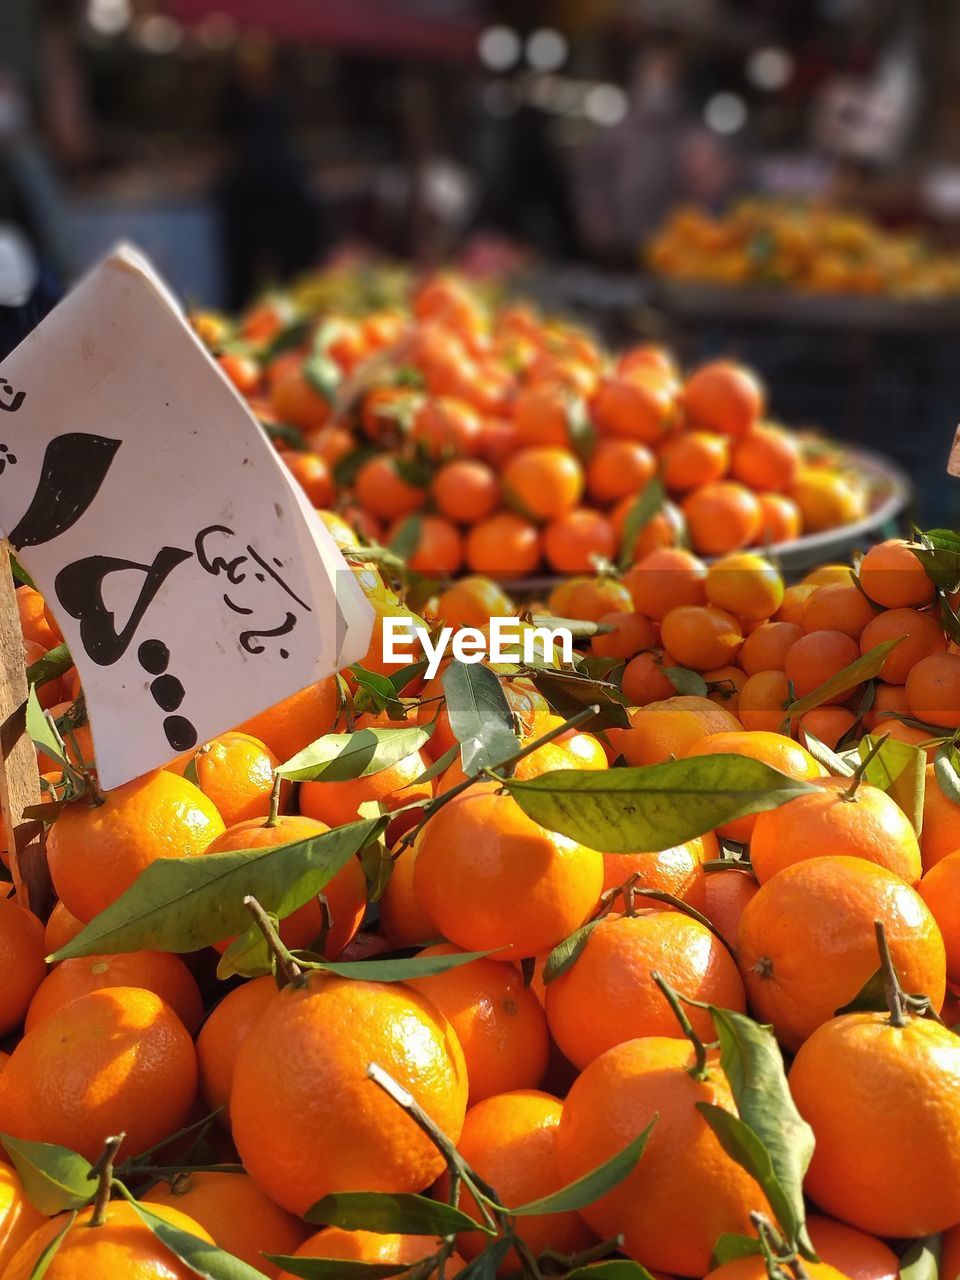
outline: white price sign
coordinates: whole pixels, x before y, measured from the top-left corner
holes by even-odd
[[[56,615],[82,679],[102,786],[109,789],[156,767],[360,657],[367,651],[374,612],[319,518],[280,461],[246,405],[191,331],[174,299],[142,255],[122,246],[92,272],[0,366],[0,528]]]

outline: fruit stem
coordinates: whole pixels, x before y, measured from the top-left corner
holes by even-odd
[[[305,986],[308,980],[304,973],[281,940],[269,916],[254,896],[248,895],[243,898],[243,903],[253,916],[254,920],[264,937],[276,965],[277,972],[283,979],[282,985],[301,987]]]
[[[279,823],[279,808],[281,788],[283,780],[278,771],[275,771],[270,800],[269,813],[264,826],[271,829],[277,827]]]
[[[843,799],[847,801],[855,801],[856,793],[867,768],[889,738],[889,732],[878,737],[870,748],[868,754],[856,768],[852,774],[850,784],[843,791]]]
[[[690,1040],[695,1052],[695,1061],[692,1067],[688,1068],[689,1073],[694,1079],[702,1081],[706,1078],[707,1048],[694,1029],[683,1009],[678,995],[658,971],[652,971],[651,976],[665,997],[685,1036]]]
[[[903,1027],[908,1023],[904,995],[885,935],[883,921],[875,920],[875,929],[877,944],[879,951],[887,1003],[890,1014],[890,1024],[896,1027]]]
[[[101,1227],[105,1221],[113,1183],[114,1159],[126,1135],[122,1132],[107,1139],[103,1151],[96,1163],[87,1174],[88,1181],[99,1180],[90,1221],[88,1225],[92,1227]]]
[[[488,769],[467,778],[462,782],[436,798],[427,806],[424,818],[400,839],[395,857],[411,844],[429,820],[445,805],[485,777],[502,783],[506,780],[501,774],[502,770],[508,769],[540,747],[554,740],[570,730],[599,714],[600,708],[594,703],[537,739],[527,744],[510,757],[498,763],[496,770]]]
[[[52,734],[59,748],[63,759],[62,772],[65,781],[68,782],[75,798],[85,795],[89,792],[91,805],[98,805],[104,803],[98,788],[91,787],[91,781],[83,770],[75,768],[70,759],[67,746],[54,717],[50,712],[45,711],[45,718]],[[73,744],[76,750],[76,736],[71,733]]]

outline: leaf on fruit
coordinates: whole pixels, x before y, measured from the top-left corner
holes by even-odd
[[[358,687],[368,699],[374,710],[379,711],[385,708],[394,718],[405,719],[405,712],[393,682],[385,675],[378,672],[368,670],[356,662],[349,669]]]
[[[581,955],[594,929],[600,924],[603,916],[587,923],[566,938],[549,953],[544,969],[543,978],[545,984],[549,984],[569,969]]]
[[[380,901],[393,873],[395,862],[388,853],[383,839],[381,838],[367,846],[360,852],[360,861],[367,882],[368,900],[375,903]]]
[[[459,758],[461,748],[459,744],[455,744],[440,756],[414,780],[415,784],[431,781],[440,776]]]
[[[42,1215],[51,1216],[68,1209],[80,1208],[90,1203],[96,1193],[96,1182],[87,1177],[93,1168],[84,1157],[64,1147],[52,1144],[25,1141],[3,1134],[0,1139],[17,1172],[28,1200]]]
[[[472,952],[402,958],[336,962],[327,962],[318,957],[317,962],[323,970],[341,977],[359,980],[386,982],[402,982],[438,975],[491,955],[489,950]]]
[[[564,1187],[551,1194],[517,1207],[506,1209],[507,1213],[515,1217],[522,1217],[574,1211],[579,1210],[595,1202],[622,1182],[633,1170],[640,1160],[658,1117],[654,1117],[643,1132],[610,1159]]]
[[[567,426],[573,450],[584,464],[589,461],[595,451],[597,440],[597,431],[590,417],[585,400],[580,396],[571,396],[567,403]]]
[[[810,783],[793,779],[759,761],[733,754],[694,756],[651,766],[596,771],[556,770],[528,780],[505,779],[504,784],[525,813],[541,825],[603,852],[632,852],[638,849],[666,848],[681,844],[736,818],[774,808],[812,790]]]
[[[678,694],[700,697],[707,697],[708,691],[708,686],[702,675],[697,672],[681,667],[663,667],[663,673],[671,683]]]
[[[922,828],[927,759],[925,751],[916,745],[888,737],[867,765],[862,780],[887,792],[905,813],[919,837]],[[865,736],[858,745],[858,753],[861,761],[865,760],[882,735],[882,726],[879,733]]]
[[[51,680],[63,675],[74,663],[68,647],[65,641],[51,649],[35,662],[28,667],[26,673],[28,684],[39,687]]]
[[[711,1259],[711,1270],[724,1264],[741,1258],[754,1256],[763,1252],[758,1238],[732,1233],[725,1233],[718,1238]]]
[[[901,636],[883,642],[873,648],[824,682],[808,694],[790,703],[785,710],[785,720],[802,715],[851,690],[863,682],[872,679],[878,675],[888,654],[905,638]]]
[[[461,1231],[476,1230],[491,1234],[490,1230],[454,1206],[417,1194],[391,1194],[376,1192],[348,1192],[327,1195],[311,1207],[304,1216],[308,1223],[338,1227],[348,1231],[363,1230],[381,1234],[395,1233],[428,1236],[446,1236]]]
[[[960,755],[955,744],[951,743],[944,743],[936,752],[934,758],[934,773],[936,782],[944,796],[954,804],[960,805]]]
[[[451,729],[460,745],[462,766],[466,774],[473,775],[497,765],[515,755],[520,748],[520,743],[514,728],[514,718],[498,675],[482,664],[469,664],[453,660],[443,674],[442,681]]]
[[[659,478],[654,477],[648,483],[628,510],[623,526],[619,556],[619,566],[623,571],[633,563],[635,544],[640,533],[663,508],[666,501],[666,492]]]
[[[73,1210],[64,1220],[60,1228],[44,1248],[34,1264],[29,1276],[29,1280],[43,1280],[68,1233],[75,1223],[77,1216],[77,1212]]]
[[[205,1280],[266,1280],[265,1274],[240,1259],[221,1250],[217,1246],[174,1226],[128,1195],[128,1202],[134,1211],[159,1240],[194,1272]]]
[[[251,917],[242,900],[252,894],[267,912],[282,918],[321,892],[343,866],[381,833],[389,819],[380,818],[358,821],[291,844],[176,859],[161,859],[148,866],[130,889],[85,926],[84,930],[49,958],[54,962],[77,956],[138,950],[195,951],[247,930]]]
[[[277,771],[281,776],[298,782],[321,781],[343,782],[376,774],[420,750],[432,736],[433,725],[398,728],[363,728],[350,733],[330,733],[315,741],[279,767]]]
[[[12,575],[16,582],[36,590],[35,584],[32,578],[16,557],[11,552],[9,559]]]
[[[383,1280],[409,1272],[411,1263],[369,1263],[349,1260],[299,1257],[264,1253],[265,1259],[281,1269],[283,1273],[305,1280]]]
[[[954,592],[960,585],[960,538],[953,530],[936,529],[920,534],[920,543],[910,544],[909,548],[923,566],[928,576],[938,588],[946,592]]]
[[[322,352],[317,352],[304,361],[302,368],[304,378],[315,392],[330,405],[334,404],[338,388],[342,380],[342,372],[336,362],[328,355]]]
[[[909,1244],[900,1259],[899,1275],[901,1280],[938,1280],[942,1251],[942,1240],[939,1234],[916,1239]],[[955,1280],[954,1276],[944,1276],[943,1280]]]
[[[418,515],[414,514],[403,520],[398,526],[388,544],[388,549],[400,559],[406,562],[410,560],[416,552],[421,540],[423,528],[422,518]]]
[[[854,767],[808,730],[804,728],[803,737],[803,744],[810,755],[834,776],[841,777],[850,777],[855,772]]]
[[[579,727],[585,732],[605,728],[630,728],[630,722],[624,697],[620,689],[611,682],[585,677],[572,672],[541,669],[532,676],[534,684],[556,713],[565,719],[570,719],[592,705],[600,709],[592,718],[581,723]]]
[[[782,1056],[772,1030],[739,1013],[710,1006],[710,1011],[720,1043],[720,1060],[738,1111],[734,1126],[715,1117],[709,1121],[730,1155],[739,1158],[728,1148],[721,1130],[724,1125],[727,1137],[751,1163],[741,1160],[759,1181],[787,1238],[812,1256],[813,1252],[806,1229],[802,1184],[814,1150],[814,1132],[798,1112],[788,1086]]]
[[[497,1280],[499,1269],[512,1247],[509,1239],[498,1239],[490,1243],[486,1250],[473,1259],[464,1269],[457,1273],[457,1280]]]
[[[888,1004],[883,969],[878,969],[871,976],[853,999],[843,1006],[835,1011],[834,1017],[857,1012],[884,1012],[888,1010]]]
[[[27,735],[37,748],[62,765],[68,765],[68,761],[38,700],[35,687],[31,685],[26,705],[25,727]]]

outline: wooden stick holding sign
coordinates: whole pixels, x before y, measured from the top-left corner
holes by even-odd
[[[947,468],[948,474],[955,476],[960,476],[960,425],[956,430],[948,461]]]
[[[107,791],[152,770],[363,656],[370,642],[374,613],[329,534],[239,396],[207,353],[152,267],[136,251],[121,247],[96,268],[0,366],[0,528],[57,619],[81,677],[101,787]],[[23,691],[14,681],[10,701]]]
[[[28,687],[23,654],[23,640],[10,564],[8,543],[0,540],[0,803],[11,872],[19,901],[44,918],[50,899],[50,887],[43,841],[43,823],[24,818],[24,811],[41,803],[39,776],[35,747],[24,729]]]

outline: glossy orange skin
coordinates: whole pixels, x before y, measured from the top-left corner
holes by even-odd
[[[642,707],[652,702],[665,700],[675,695],[675,687],[663,669],[680,665],[673,656],[661,650],[653,650],[638,654],[626,664],[621,680],[621,689],[631,706]]]
[[[337,827],[357,820],[360,805],[371,800],[380,801],[390,812],[419,800],[429,800],[433,795],[433,782],[418,783],[417,779],[426,771],[430,762],[422,751],[416,751],[378,773],[346,781],[321,781],[302,783],[300,790],[300,807],[303,814],[326,823],[331,827]]]
[[[313,973],[302,987],[285,987],[257,1019],[256,1032],[241,1045],[236,1064],[230,1101],[233,1136],[247,1171],[262,1190],[282,1207],[301,1215],[323,1195],[343,1190],[423,1191],[440,1172],[444,1160],[411,1119],[366,1076],[369,1063],[376,1063],[412,1094],[453,1142],[459,1137],[465,1112],[468,1083],[462,1050],[450,1024],[422,995],[400,985],[354,981]]]
[[[604,506],[615,503],[628,496],[632,497],[641,491],[656,472],[656,461],[652,452],[640,442],[624,439],[611,438],[599,440],[587,464],[587,488],[591,498],[594,502]]]
[[[719,847],[715,837],[711,832],[683,844],[658,851],[641,851],[626,854],[604,853],[604,890],[623,885],[631,875],[638,875],[637,887],[671,893],[702,912],[706,902],[704,862],[719,856]],[[641,905],[656,907],[656,899],[646,899]]]
[[[890,1247],[875,1237],[839,1221],[816,1214],[808,1214],[806,1220],[808,1232],[815,1249],[822,1262],[836,1269],[851,1280],[897,1280],[899,1273],[899,1259]]]
[[[110,955],[77,957],[60,962],[41,983],[30,1004],[25,1023],[25,1030],[29,1031],[41,1021],[71,1001],[92,991],[112,987],[137,987],[153,992],[170,1006],[191,1034],[195,1033],[202,1019],[203,1009],[199,989],[191,972],[179,957],[169,952],[137,951]]]
[[[948,797],[940,787],[933,765],[928,765],[926,771],[923,814],[920,842],[924,870],[928,871],[948,855],[960,849],[960,806]]]
[[[746,730],[779,733],[784,727],[786,719],[786,708],[791,700],[789,680],[783,671],[772,670],[759,672],[750,676],[741,688],[738,702],[737,715]]]
[[[930,603],[934,596],[934,586],[920,562],[903,539],[890,539],[870,548],[862,558],[859,568],[860,583],[867,597],[887,609],[923,606]]]
[[[227,827],[244,820],[267,817],[270,809],[275,769],[282,763],[266,744],[251,735],[232,730],[203,745],[193,756],[199,787],[216,807]],[[286,782],[281,785],[280,812],[286,811],[292,784]],[[182,775],[192,757],[182,757],[169,771]]]
[[[431,1237],[368,1232],[362,1230],[350,1231],[330,1226],[312,1235],[293,1255],[299,1258],[327,1258],[369,1263],[412,1265],[437,1252],[441,1242]],[[465,1263],[455,1252],[448,1260],[444,1275],[451,1277],[458,1275]],[[282,1271],[277,1280],[294,1280],[292,1274]]]
[[[740,1011],[746,1010],[743,985],[731,954],[704,925],[676,911],[642,910],[635,916],[608,916],[594,929],[575,963],[546,987],[546,1012],[551,1034],[565,1056],[581,1069],[612,1047],[637,1037],[670,1036],[677,1030],[677,1020],[651,974],[657,971],[682,995]],[[713,1023],[706,1009],[688,1008],[687,1013],[699,1035],[706,1040],[713,1034]]]
[[[733,661],[743,642],[743,635],[740,623],[732,613],[711,605],[697,606],[679,606],[670,611],[662,620],[661,637],[663,645],[678,658],[681,665],[700,671],[710,670]]]
[[[657,629],[651,621],[636,611],[604,613],[598,621],[602,626],[612,628],[607,632],[593,636],[590,643],[592,653],[598,656],[630,659],[643,650],[655,648],[658,637]]]
[[[467,950],[503,949],[504,957],[514,960],[549,950],[585,922],[597,904],[603,884],[603,855],[542,827],[526,816],[510,796],[495,794],[496,784],[478,784],[437,811],[419,837],[414,876],[414,890],[443,936]]]
[[[593,570],[593,556],[612,559],[617,552],[616,536],[613,526],[607,516],[590,507],[576,507],[554,518],[546,525],[543,535],[543,547],[545,558],[554,570],[564,573],[585,573]]]
[[[851,781],[844,778],[815,779],[816,791],[800,796],[775,810],[757,815],[750,845],[750,857],[756,879],[763,884],[785,867],[825,855],[861,858],[889,870],[909,884],[916,885],[922,872],[919,844],[912,825],[898,804],[878,788],[862,781],[851,799],[845,798]]]
[[[0,899],[0,970],[4,974],[0,988],[0,1034],[6,1034],[20,1025],[37,990],[45,980],[47,970],[45,960],[46,950],[43,925],[37,917],[16,902],[4,897]]]
[[[797,722],[798,739],[803,746],[809,749],[808,735],[812,735],[832,749],[836,749],[840,741],[857,723],[857,717],[848,709],[837,706],[821,706],[804,713]]]
[[[126,1133],[124,1148],[131,1156],[142,1152],[183,1127],[196,1094],[197,1060],[190,1036],[173,1010],[152,992],[137,988],[117,987],[84,994],[37,1024],[18,1044],[4,1070],[0,1112],[2,1131],[27,1140],[61,1144],[95,1161],[102,1148],[105,1134]]]
[[[726,476],[730,465],[730,447],[728,438],[718,434],[702,431],[687,431],[673,436],[665,441],[659,455],[663,481],[669,491],[679,493],[721,480]]]
[[[913,667],[923,658],[946,652],[946,640],[941,625],[934,615],[907,608],[884,611],[868,623],[860,637],[860,650],[864,654],[877,645],[891,639],[900,641],[887,656],[879,673],[879,679],[891,684],[904,685]]]
[[[508,460],[502,472],[502,482],[505,500],[512,505],[516,505],[521,514],[539,521],[550,520],[574,508],[582,496],[585,482],[582,466],[576,457],[566,449],[556,446],[545,445],[522,448]]]
[[[276,995],[279,988],[271,975],[247,981],[229,992],[210,1012],[196,1040],[200,1094],[210,1111],[223,1108],[218,1118],[221,1124],[229,1127],[229,1103],[235,1064],[239,1049],[259,1017]]]
[[[400,472],[395,458],[388,455],[376,455],[362,465],[356,476],[354,489],[356,497],[363,508],[381,521],[392,521],[412,514],[426,505],[426,490],[411,483]]]
[[[466,549],[467,564],[474,573],[483,574],[498,579],[523,576],[532,572],[539,564],[541,551],[540,536],[536,526],[530,521],[512,512],[500,511],[474,525],[467,536]]]
[[[462,565],[464,553],[462,537],[456,526],[449,520],[441,516],[426,514],[419,517],[419,536],[413,551],[407,558],[407,566],[416,572],[449,576],[456,574]],[[400,534],[404,521],[399,519],[388,530],[387,537],[388,543]]]
[[[200,1225],[219,1247],[270,1277],[277,1277],[280,1268],[263,1257],[264,1253],[290,1255],[308,1238],[311,1228],[273,1204],[246,1174],[207,1172],[202,1171],[183,1175],[172,1186],[166,1182],[159,1183],[142,1197],[144,1203],[176,1209]]]
[[[826,775],[826,770],[801,746],[782,734],[768,731],[732,731],[712,734],[696,743],[685,754],[690,755],[735,753],[759,760],[793,778],[807,781]],[[748,815],[723,824],[717,828],[717,834],[739,842],[749,841],[757,815]]]
[[[469,1103],[471,1107],[483,1099],[512,1090],[537,1088],[547,1068],[549,1041],[546,1020],[538,999],[525,985],[516,966],[484,958],[432,977],[409,979],[407,985],[431,1001],[453,1026],[463,1050],[469,1081]],[[425,948],[421,957],[457,954],[459,949],[447,943]]]
[[[458,1148],[466,1161],[485,1181],[496,1188],[502,1203],[511,1206],[528,1203],[557,1191],[564,1185],[557,1158],[557,1138],[564,1105],[558,1099],[531,1088],[491,1096],[468,1110]],[[519,1234],[535,1257],[548,1248],[565,1254],[578,1252],[593,1243],[594,1235],[575,1211],[531,1216],[518,1219]],[[478,1232],[458,1233],[457,1246],[464,1259],[472,1260],[488,1246],[490,1238]],[[511,1249],[495,1274],[501,1277],[515,1274],[520,1263],[515,1251]],[[470,1191],[462,1192],[461,1207],[477,1221],[481,1213]],[[446,1174],[437,1188],[441,1195],[446,1194]]]
[[[51,623],[45,612],[45,603],[41,594],[33,588],[22,584],[16,590],[16,600],[20,622],[20,628],[24,640],[38,644],[46,651],[56,646],[59,642],[56,631],[51,627]]]
[[[69,941],[80,933],[84,927],[83,923],[75,918],[59,900],[55,905],[45,926],[44,939],[45,954],[52,954],[64,946]]]
[[[332,921],[324,952],[326,959],[335,959],[359,929],[366,906],[366,882],[359,860],[351,858],[333,877],[321,892],[327,901]],[[253,819],[231,826],[208,848],[207,853],[219,853],[247,849],[263,849],[311,838],[330,830],[327,825],[308,816],[286,815],[279,818],[277,824],[271,827],[263,819]],[[280,922],[280,937],[293,950],[307,948],[319,934],[323,925],[323,916],[318,902],[313,898]]]
[[[934,865],[923,877],[919,886],[920,894],[932,913],[942,934],[946,951],[948,980],[952,983],[960,983],[960,910],[958,906],[958,887],[960,883],[960,852],[949,854]]]
[[[425,400],[413,417],[411,437],[424,448],[432,459],[473,456],[478,452],[482,426],[480,417],[470,405],[451,396],[435,396]]]
[[[877,617],[877,610],[858,588],[849,582],[828,582],[818,586],[804,601],[801,620],[804,631],[829,630],[841,631],[856,640],[860,640],[865,628]]]
[[[717,733],[741,730],[741,721],[723,706],[706,698],[684,695],[675,695],[664,700],[650,703],[629,713],[630,729],[608,729],[607,737],[629,765],[638,766],[663,762],[671,756],[682,756],[701,741]]]
[[[690,425],[717,432],[736,438],[743,437],[757,425],[762,417],[765,405],[764,389],[750,369],[731,361],[719,360],[705,364],[687,379],[683,388],[683,405],[686,418]]]
[[[767,1275],[766,1264],[761,1256],[755,1255],[733,1260],[709,1271],[704,1280],[763,1280]],[[835,1267],[823,1261],[812,1263],[804,1260],[803,1267],[812,1280],[853,1280],[847,1272],[842,1272]]]
[[[735,1111],[727,1082],[716,1065],[709,1066],[706,1081],[695,1081],[687,1070],[693,1060],[689,1043],[677,1038],[650,1037],[622,1043],[593,1061],[575,1081],[565,1101],[558,1142],[559,1165],[566,1181],[582,1176],[616,1154],[658,1116],[640,1163],[618,1186],[581,1211],[581,1215],[601,1239],[623,1232],[625,1253],[649,1266],[675,1275],[700,1276],[707,1271],[718,1235],[731,1232],[751,1234],[750,1211],[767,1212],[766,1200],[756,1183],[725,1153],[695,1105],[701,1101]]]
[[[750,552],[734,552],[720,558],[709,567],[705,587],[708,603],[727,610],[745,622],[759,623],[771,618],[777,611],[782,603],[784,587],[779,571],[763,556]]]
[[[693,491],[683,502],[683,511],[688,523],[692,545],[699,554],[720,555],[753,545],[757,540],[760,531],[761,513],[759,501],[753,491],[734,481],[718,481]]]
[[[385,937],[397,947],[424,945],[439,936],[440,931],[430,918],[415,890],[415,873],[416,847],[409,847],[400,852],[394,863],[394,869],[380,902],[380,928]]]
[[[789,1072],[789,1083],[798,1109],[813,1129],[817,1143],[804,1186],[820,1208],[865,1231],[885,1237],[918,1236],[939,1231],[958,1222],[960,1206],[960,1038],[931,1020],[911,1017],[903,1028],[891,1026],[888,1014],[872,1013],[847,1014],[820,1027],[800,1049]]]
[[[93,1209],[83,1209],[67,1232],[44,1275],[46,1280],[92,1280],[96,1277],[122,1277],[126,1280],[195,1280],[196,1272],[164,1246],[128,1203],[115,1199],[109,1204],[103,1225],[97,1229],[90,1226]],[[43,1251],[63,1228],[65,1216],[59,1215],[45,1221],[20,1247],[4,1273],[4,1280],[29,1280]],[[153,1211],[177,1229],[212,1243],[206,1231],[184,1213],[165,1205],[156,1207]]]
[[[462,578],[440,594],[437,610],[438,617],[451,626],[458,627],[467,626],[484,627],[492,616],[509,616],[513,611],[514,607],[508,596],[493,581],[477,576]]]
[[[949,653],[928,656],[920,660],[911,670],[906,682],[906,695],[911,714],[928,724],[949,729],[960,727],[960,655]]]
[[[482,461],[471,459],[459,459],[445,464],[436,474],[432,483],[432,493],[436,504],[441,513],[458,523],[471,524],[490,515],[497,507],[500,494],[500,485],[496,474],[491,467]]]
[[[633,607],[631,595],[625,583],[609,577],[597,577],[592,575],[588,577],[578,576],[566,579],[552,589],[548,602],[548,608],[554,616],[597,622],[604,616],[612,611],[632,612]]]
[[[788,490],[796,478],[800,464],[800,451],[794,439],[787,431],[759,423],[734,443],[731,459],[732,477],[754,490],[780,492]]]
[[[48,862],[56,893],[75,917],[87,923],[128,889],[144,869],[158,859],[201,855],[225,827],[213,803],[188,781],[160,769],[104,794],[103,803],[95,806],[83,801],[63,808],[50,830],[47,843]]]
[[[945,1231],[941,1238],[941,1256],[939,1273],[941,1280],[956,1280],[960,1275],[960,1224]],[[868,1276],[867,1280],[872,1280]]]
[[[282,764],[305,747],[334,728],[339,710],[339,699],[336,678],[331,675],[267,709],[239,725],[237,729],[264,742]]]
[[[728,869],[707,871],[705,879],[705,902],[702,912],[730,945],[735,947],[742,912],[758,891],[760,886],[748,870]]]
[[[792,681],[796,698],[801,698],[817,689],[830,678],[861,657],[857,642],[843,632],[832,630],[808,632],[796,641],[787,653],[784,666],[787,677]],[[847,689],[824,700],[823,705],[837,704],[849,698],[855,690]]]
[[[772,1023],[781,1043],[795,1051],[812,1033],[855,997],[878,967],[874,921],[883,921],[890,950],[905,990],[927,994],[937,1010],[944,1000],[946,969],[944,944],[933,916],[917,892],[890,871],[858,858],[826,856],[790,865],[766,883],[742,912],[737,949],[751,1007],[758,1019]]]
[[[0,1163],[0,1269],[5,1268],[21,1246],[35,1231],[44,1225],[46,1219],[31,1203],[24,1191],[17,1173],[7,1163]]]
[[[330,466],[319,454],[305,451],[288,451],[281,455],[284,463],[305,493],[309,502],[315,507],[327,508],[333,504],[335,493],[335,486]]]
[[[804,533],[815,533],[864,518],[867,511],[866,493],[862,485],[848,476],[821,468],[801,466],[788,495],[800,512]]]

